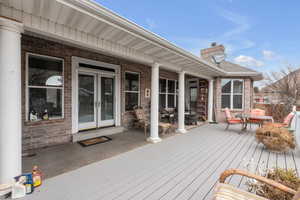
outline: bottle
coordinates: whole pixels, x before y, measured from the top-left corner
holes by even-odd
[[[12,199],[15,199],[25,197],[26,193],[26,188],[24,184],[25,184],[26,178],[21,176],[18,181],[16,179],[12,187]]]
[[[48,112],[46,108],[42,116],[43,121],[44,120],[48,120],[49,118]]]
[[[42,183],[42,174],[40,170],[39,170],[37,166],[34,166],[32,171],[33,185],[35,187],[39,187]]]
[[[33,177],[31,173],[27,173],[29,174],[24,174],[26,177],[26,181],[24,185],[25,185],[26,190],[26,194],[30,194],[33,193],[34,189],[33,182]]]

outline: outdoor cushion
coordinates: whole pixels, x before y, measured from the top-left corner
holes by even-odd
[[[252,110],[251,111],[251,115],[264,116],[265,115],[265,111],[261,109],[254,109]]]
[[[225,111],[225,115],[227,119],[232,119],[232,117],[229,109],[228,108],[224,108],[226,109],[223,111]]]
[[[271,126],[280,128],[281,127],[288,127],[290,124],[295,114],[296,113],[292,112],[288,114],[284,119],[283,123],[266,123],[265,126]]]
[[[243,120],[236,118],[231,119],[227,120],[229,123],[241,123],[242,121]]]
[[[215,192],[213,196],[213,200],[268,200],[268,199],[261,197],[249,192],[242,190],[236,188],[230,185],[221,183],[218,183],[215,189]]]
[[[283,122],[283,124],[286,124],[288,126],[293,118],[295,114],[296,113],[292,112],[288,114],[285,118]]]

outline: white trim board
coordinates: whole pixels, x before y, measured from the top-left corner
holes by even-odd
[[[110,68],[115,70],[115,73],[105,72],[104,71],[103,74],[110,74],[115,76],[115,107],[114,111],[115,117],[115,126],[120,126],[121,124],[121,95],[120,78],[121,80],[120,73],[120,66],[118,65],[111,64],[93,60],[83,58],[74,56],[72,56],[72,133],[74,134],[78,133],[79,129],[78,125],[78,74],[80,70],[79,63],[82,63],[96,66]],[[97,71],[102,73],[102,72],[101,70],[97,70]],[[89,70],[92,71],[94,70]]]

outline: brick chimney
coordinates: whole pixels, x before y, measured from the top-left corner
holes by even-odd
[[[211,47],[204,49],[201,50],[201,57],[206,60],[210,62],[214,62],[212,58],[212,56],[223,54],[225,53],[225,47],[223,45],[219,45],[215,42],[213,42],[212,44],[211,42]]]

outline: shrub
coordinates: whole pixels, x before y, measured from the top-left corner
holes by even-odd
[[[256,140],[259,142],[263,143],[268,150],[279,152],[285,152],[291,149],[295,149],[295,140],[293,134],[286,128],[282,128],[271,126],[265,126],[256,130]]]
[[[275,168],[277,169],[272,169],[267,171],[266,176],[266,178],[271,179],[288,187],[297,191],[300,186],[300,180],[295,171],[295,170],[291,169],[285,170],[286,169]],[[271,200],[292,200],[293,196],[293,195],[282,191],[271,186],[263,183],[258,183],[256,193],[261,196]]]

